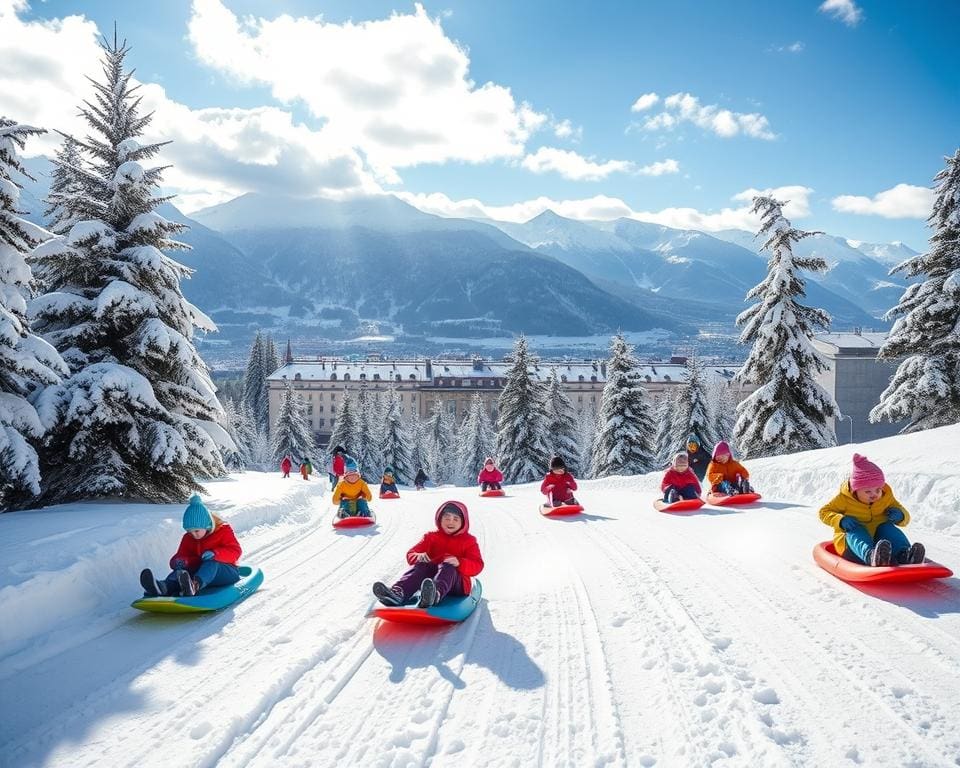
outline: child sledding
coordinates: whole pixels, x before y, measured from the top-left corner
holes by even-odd
[[[482,571],[484,564],[476,538],[469,533],[469,517],[466,505],[458,501],[447,501],[438,508],[435,515],[436,529],[428,532],[406,554],[408,568],[391,587],[380,581],[373,583],[372,592],[384,608],[376,608],[373,613],[383,618],[420,623],[446,623],[464,620],[479,600],[481,587],[474,577]]]
[[[815,559],[821,567],[848,581],[915,581],[952,575],[949,569],[926,560],[924,545],[918,542],[910,542],[903,530],[909,523],[910,516],[904,505],[896,499],[880,468],[864,456],[854,453],[851,475],[841,485],[839,494],[820,509],[820,520],[834,529],[833,541],[818,544],[814,551]]]
[[[496,466],[495,460],[491,457],[487,457],[477,479],[480,486],[481,491],[480,495],[485,497],[504,496],[502,488],[503,474]]]
[[[714,505],[733,505],[750,503],[759,499],[761,494],[756,493],[749,482],[749,473],[744,466],[733,458],[727,441],[720,441],[715,446],[712,459],[707,468],[706,475],[710,488],[707,495],[707,502]]]
[[[380,499],[396,499],[400,498],[394,473],[393,468],[387,465],[384,470],[380,485],[379,494]]]
[[[662,499],[658,499],[654,501],[655,508],[661,511],[677,511],[692,510],[703,506],[704,502],[700,497],[701,491],[700,483],[696,475],[689,465],[687,452],[679,452],[674,456],[671,466],[666,472],[661,482]]]
[[[573,491],[577,490],[577,483],[572,474],[567,471],[564,460],[559,456],[554,456],[550,463],[550,470],[543,479],[540,491],[547,497],[546,503],[541,506],[541,514],[548,516],[558,516],[578,514],[584,510],[574,496]]]
[[[344,475],[335,487],[333,494],[333,503],[339,507],[333,522],[334,527],[345,527],[367,525],[373,524],[374,518],[368,502],[372,500],[372,494],[369,487],[361,476],[357,462],[352,457],[347,457],[345,461]]]

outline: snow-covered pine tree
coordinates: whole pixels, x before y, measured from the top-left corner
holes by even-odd
[[[654,468],[654,447],[655,431],[645,393],[636,370],[638,363],[629,345],[620,333],[612,339],[610,359],[607,364],[607,373],[598,416],[598,428],[592,461],[592,471],[595,478],[616,474],[637,474],[647,472]]]
[[[881,359],[902,359],[889,384],[870,414],[871,421],[907,421],[902,432],[911,432],[960,422],[960,340],[956,334],[960,323],[960,149],[951,157],[944,157],[946,166],[934,179],[935,200],[928,224],[933,230],[929,251],[909,259],[896,266],[891,272],[901,272],[910,278],[926,277],[908,286],[898,304],[887,313],[887,319],[898,318],[878,354]]]
[[[60,235],[66,235],[75,223],[89,218],[92,213],[90,191],[86,176],[83,171],[84,163],[79,143],[72,136],[66,136],[53,161],[54,169],[51,175],[50,190],[46,199],[48,207],[43,214],[51,232]]]
[[[681,394],[678,389],[674,389],[663,392],[655,407],[656,430],[655,449],[655,468],[665,467],[670,464],[671,457],[686,446],[686,435],[681,443],[675,443],[673,436],[674,429],[673,420],[679,405],[678,398]]]
[[[231,471],[243,471],[248,463],[247,447],[241,439],[239,427],[240,417],[238,406],[232,398],[227,398],[223,404],[224,414],[224,427],[233,441],[235,449],[222,451],[225,467]]]
[[[584,401],[583,409],[578,413],[579,432],[581,439],[579,446],[579,465],[582,479],[588,479],[592,477],[591,468],[592,458],[597,429],[597,420],[598,414],[595,400]]]
[[[576,476],[580,476],[580,448],[579,444],[581,437],[579,427],[571,401],[561,387],[560,377],[557,370],[553,367],[547,381],[546,401],[547,445],[549,455],[559,455],[564,461],[568,471]]]
[[[717,439],[728,441],[735,452],[740,451],[733,436],[734,420],[737,404],[733,392],[726,382],[716,378],[709,387],[708,392],[713,418],[713,431]]]
[[[271,334],[267,334],[264,339],[263,352],[263,364],[264,376],[268,377],[280,367],[280,363],[278,353],[273,338]]]
[[[427,465],[425,469],[428,476],[438,484],[449,482],[453,479],[455,446],[455,438],[452,418],[439,399],[433,403],[430,415],[424,426],[424,440]]]
[[[102,40],[104,82],[93,82],[96,97],[80,108],[93,132],[79,145],[92,159],[85,175],[92,210],[102,211],[99,219],[76,222],[67,235],[44,243],[34,254],[47,293],[30,303],[36,330],[63,353],[73,375],[64,384],[48,388],[37,398],[38,413],[52,431],[41,459],[44,475],[44,498],[47,502],[104,496],[134,497],[166,502],[181,501],[200,488],[198,480],[225,474],[220,449],[230,447],[230,438],[219,424],[224,416],[207,368],[193,346],[194,329],[216,330],[214,323],[183,297],[179,282],[193,272],[162,252],[187,247],[171,238],[186,227],[164,219],[155,209],[169,198],[153,196],[161,181],[162,167],[145,168],[142,163],[155,156],[164,143],[141,144],[138,140],[152,116],[139,114],[140,99],[123,64],[129,48]]]
[[[428,459],[424,426],[416,408],[412,407],[410,415],[407,421],[407,430],[410,440],[410,464],[414,478],[418,470],[422,469],[427,473]]]
[[[687,358],[683,381],[677,387],[673,412],[671,418],[670,444],[675,447],[670,454],[683,450],[690,434],[695,435],[703,446],[713,446],[717,440],[713,427],[714,419],[710,406],[707,376],[703,366],[694,354]]]
[[[402,404],[401,396],[395,387],[391,387],[388,392],[387,406],[384,421],[383,449],[382,453],[384,465],[393,467],[395,477],[398,483],[407,484],[412,484],[416,471],[411,462],[411,440],[401,412]]]
[[[473,485],[486,457],[493,455],[495,444],[495,436],[483,397],[478,393],[474,393],[467,414],[459,430],[458,465],[458,481],[466,485]]]
[[[242,399],[236,402],[236,416],[235,428],[240,441],[239,447],[248,468],[254,468],[266,464],[270,459],[268,452],[269,446],[263,434],[258,429],[245,402]]]
[[[506,382],[498,401],[497,435],[496,452],[506,483],[523,483],[541,479],[546,472],[550,459],[547,443],[547,419],[543,387],[531,376],[530,367],[539,360],[529,352],[526,339],[522,334],[517,340],[510,358],[511,364],[505,375]]]
[[[327,447],[327,454],[332,454],[333,449],[337,446],[342,446],[347,454],[358,461],[361,453],[361,447],[359,442],[360,434],[359,416],[357,412],[356,402],[349,389],[344,391],[334,417],[333,427]]]
[[[246,369],[243,377],[244,393],[244,401],[255,422],[256,427],[265,433],[267,432],[268,413],[264,411],[263,406],[266,387],[265,356],[263,333],[258,331],[251,346]]]
[[[816,382],[815,375],[826,368],[826,364],[810,343],[816,328],[828,329],[831,319],[824,310],[800,305],[798,298],[805,296],[805,282],[797,270],[826,271],[826,262],[820,257],[798,257],[793,254],[793,244],[815,233],[795,229],[783,215],[782,208],[785,203],[767,196],[754,197],[753,212],[761,215],[760,236],[766,238],[762,249],[770,253],[767,277],[747,294],[747,298],[760,300],[737,317],[736,324],[743,327],[739,343],[753,345],[747,360],[737,374],[738,381],[755,384],[759,387],[738,405],[734,436],[744,457],[748,458],[796,452],[836,445],[836,437],[828,419],[840,413],[831,395]]]
[[[288,454],[295,463],[315,456],[315,445],[311,428],[306,416],[304,404],[301,396],[287,383],[283,393],[276,423],[271,442],[272,459],[277,464]]]
[[[67,372],[66,365],[51,345],[31,333],[28,325],[26,297],[33,276],[25,256],[47,233],[21,218],[17,209],[20,187],[13,173],[26,174],[18,156],[28,137],[44,132],[0,116],[0,512],[21,504],[40,492],[40,469],[35,446],[44,433],[38,414],[28,398],[37,388],[58,383]]]
[[[365,453],[364,457],[365,471],[372,480],[379,479],[382,475],[385,464],[384,453],[386,405],[379,389],[367,392],[365,412],[363,418],[364,423],[362,432],[364,436]]]

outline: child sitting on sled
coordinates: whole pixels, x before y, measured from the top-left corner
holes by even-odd
[[[384,468],[384,472],[380,486],[380,495],[382,495],[386,492],[398,493],[398,491],[392,467],[388,466]]]
[[[711,455],[704,450],[698,437],[691,433],[688,437],[687,443],[688,465],[699,481],[705,480],[706,471],[711,459]]]
[[[713,493],[728,495],[754,492],[748,481],[749,474],[745,467],[733,458],[728,443],[720,440],[716,445],[713,452],[712,459],[707,468],[706,474]]]
[[[577,484],[572,474],[566,471],[565,461],[559,456],[554,456],[550,462],[550,471],[545,477],[541,486],[541,493],[546,494],[548,505],[555,507],[578,504],[572,492],[577,489]]]
[[[418,607],[427,608],[437,604],[447,595],[459,596],[470,595],[472,578],[482,571],[484,564],[476,538],[469,533],[469,517],[466,505],[458,501],[447,501],[438,508],[435,515],[436,529],[426,533],[417,544],[407,552],[406,559],[410,567],[395,584],[389,587],[381,581],[372,586],[373,593],[381,603],[390,606],[403,605],[419,591]]]
[[[502,487],[503,476],[500,470],[496,468],[495,460],[491,457],[487,457],[484,462],[484,466],[478,475],[478,483],[480,483],[482,491],[493,490],[500,490]]]
[[[338,516],[341,518],[351,516],[372,517],[368,503],[372,498],[372,494],[368,486],[360,475],[357,461],[351,457],[346,457],[345,462],[344,475],[338,483],[333,493],[333,502],[339,505]]]
[[[917,542],[911,544],[901,529],[909,523],[910,517],[906,509],[894,496],[880,468],[865,457],[855,453],[853,457],[853,467],[849,479],[842,483],[839,494],[819,511],[821,521],[834,528],[834,550],[846,559],[872,566],[923,563],[925,556],[925,546]]]
[[[183,515],[183,527],[186,532],[177,551],[170,560],[171,573],[159,582],[148,567],[140,573],[140,582],[146,597],[167,596],[194,596],[205,587],[235,584],[241,578],[237,563],[241,554],[241,548],[230,525],[209,512],[198,495],[193,495]]]
[[[670,468],[666,472],[661,483],[661,490],[664,494],[663,499],[665,503],[671,504],[682,499],[698,499],[701,493],[701,487],[698,479],[693,470],[689,467],[687,452],[678,452],[674,457]]]

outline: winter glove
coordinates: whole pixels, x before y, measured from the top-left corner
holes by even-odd
[[[729,495],[733,495],[733,487],[729,481],[722,481],[719,485],[719,489],[722,494]]]
[[[842,530],[846,532],[850,532],[860,525],[860,521],[853,516],[845,515],[841,518],[839,525]]]
[[[206,561],[210,560],[214,558],[214,552],[211,550],[205,550],[201,555],[202,560]]]
[[[171,561],[172,569],[177,570],[186,569],[187,564],[185,560],[181,558],[176,558]]]
[[[894,507],[890,507],[885,512],[886,519],[895,524],[902,522],[904,519],[904,514],[902,510]]]

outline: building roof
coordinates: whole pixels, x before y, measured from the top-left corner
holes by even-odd
[[[885,341],[888,335],[886,332],[871,332],[865,333],[842,332],[838,333],[823,333],[814,335],[814,342],[826,351],[834,353],[854,353],[861,354],[878,351]]]

